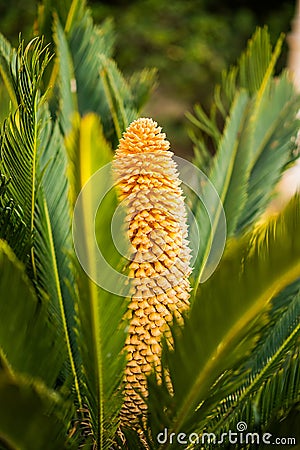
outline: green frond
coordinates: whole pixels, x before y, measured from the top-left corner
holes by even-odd
[[[296,146],[295,142],[299,125],[299,119],[296,118],[299,107],[299,97],[296,93],[294,87],[288,78],[287,74],[283,73],[279,78],[269,83],[269,90],[259,99],[259,92],[255,100],[255,109],[251,117],[251,124],[248,139],[252,160],[250,164],[251,171],[248,183],[248,192],[247,199],[237,225],[237,231],[241,231],[258,219],[262,212],[264,212],[274,194],[274,189],[287,166],[291,164],[295,159],[294,152]]]
[[[86,6],[86,2],[83,0],[80,1],[76,0],[65,0],[62,2],[59,0],[43,0],[38,6],[37,16],[35,25],[36,29],[38,35],[42,35],[46,37],[48,42],[50,42],[52,37],[53,27],[53,23],[54,19],[53,15],[54,11],[57,16],[58,16],[60,21],[65,28],[67,22],[69,27],[72,22],[72,18],[75,11],[79,8],[83,11]]]
[[[24,266],[19,262],[9,247],[4,241],[0,241],[0,313],[1,317],[0,338],[0,346],[13,370],[27,375],[32,378],[41,378],[49,387],[53,386],[62,367],[64,356],[61,351],[62,343],[58,338],[54,324],[49,321],[45,299],[38,300],[32,284],[26,275]]]
[[[137,112],[134,106],[134,99],[129,87],[118,68],[114,60],[106,58],[103,54],[100,58],[101,65],[100,70],[100,74],[109,108],[110,115],[112,118],[116,135],[119,140],[122,136],[122,132],[128,127],[131,122],[137,118]]]
[[[194,163],[197,167],[201,168],[202,171],[206,173],[208,172],[211,161],[211,154],[209,151],[208,147],[204,141],[203,139],[199,138],[199,136],[197,136],[195,131],[191,129],[187,130],[189,137],[193,144],[193,153],[194,157],[193,159]]]
[[[67,10],[67,15],[64,28],[67,33],[71,30],[74,25],[82,20],[88,15],[89,15],[89,10],[87,10],[87,4],[86,0],[71,0],[73,1],[67,0],[70,2],[70,6]],[[58,9],[59,7],[59,2],[57,2],[58,4]]]
[[[71,381],[74,386],[77,406],[82,407],[82,401],[80,389],[80,376],[79,372],[80,360],[78,348],[75,337],[76,320],[75,307],[76,291],[74,287],[74,276],[73,261],[74,255],[71,237],[71,210],[69,204],[69,186],[67,178],[67,157],[65,145],[57,124],[52,124],[49,119],[47,127],[43,129],[42,140],[46,145],[39,150],[38,167],[38,172],[43,174],[37,197],[35,224],[35,239],[34,243],[36,255],[37,281],[36,286],[41,296],[44,292],[49,298],[49,308],[52,318],[56,321],[58,334],[63,339],[67,372],[65,376],[68,377],[71,373]]]
[[[4,36],[0,33],[0,75],[10,99],[12,103],[14,108],[16,109],[18,105],[15,93],[14,86],[13,77],[11,72],[10,63],[12,57],[16,57],[16,52],[14,48],[12,48],[11,44],[6,40]]]
[[[194,108],[195,115],[188,112],[186,115],[190,122],[203,132],[208,136],[212,138],[214,143],[217,144],[221,136],[217,123],[210,117],[207,114],[199,104],[196,104]]]
[[[78,95],[79,110],[82,116],[89,112],[95,112],[99,114],[103,123],[105,124],[105,112],[104,105],[100,104],[105,100],[103,88],[100,78],[100,65],[99,56],[111,57],[114,45],[114,32],[111,20],[104,21],[101,26],[94,24],[89,10],[86,10],[81,18],[77,17],[67,36],[71,54],[73,59],[78,89],[77,93]]]
[[[155,79],[156,70],[144,70],[134,76],[127,82],[111,58],[114,44],[114,35],[111,20],[107,20],[100,26],[94,24],[89,9],[80,6],[80,2],[74,0],[64,27],[60,23],[57,16],[54,25],[54,37],[57,57],[49,84],[54,87],[50,101],[53,114],[58,117],[65,133],[70,130],[72,115],[77,111],[83,116],[91,111],[97,113],[101,119],[106,139],[112,143],[113,148],[117,146],[118,140],[129,123],[137,117],[137,112],[146,100]],[[55,98],[60,98],[59,105],[55,104]]]
[[[41,40],[35,39],[24,48],[24,43],[20,44],[17,56],[11,60],[11,72],[13,76],[14,88],[18,105],[18,109],[12,112],[2,126],[1,135],[1,155],[0,168],[6,178],[12,180],[7,184],[6,194],[23,210],[23,220],[26,226],[24,246],[31,244],[34,228],[34,221],[36,194],[37,187],[39,182],[36,171],[37,159],[37,152],[42,123],[38,110],[40,102],[39,87],[43,72],[49,59],[48,51],[44,48]],[[34,252],[32,248],[29,269],[35,272]]]
[[[299,332],[298,335],[298,339],[295,343],[296,347],[294,351],[290,351],[282,361],[280,366],[276,372],[273,366],[273,375],[265,379],[262,383],[256,395],[253,400],[253,406],[254,414],[251,412],[255,419],[261,423],[264,430],[273,418],[277,418],[282,419],[284,416],[284,412],[289,411],[290,407],[298,401],[299,402],[300,371],[299,368]],[[248,407],[249,409],[251,403],[249,401]]]
[[[252,350],[254,341],[249,342],[244,340],[250,325],[269,307],[272,298],[300,276],[299,254],[300,250],[300,240],[298,231],[300,223],[300,209],[299,198],[297,195],[279,216],[257,229],[252,235],[245,237],[230,247],[215,273],[198,291],[183,331],[173,328],[174,350],[165,347],[162,358],[164,368],[168,371],[172,384],[173,393],[169,392],[165,382],[158,386],[152,377],[149,381],[149,423],[154,437],[165,425],[172,433],[184,428],[185,432],[194,431],[201,420],[201,404],[210,395],[210,391],[220,376],[229,368],[237,365],[239,360]],[[157,398],[161,399],[158,408]],[[226,292],[226,301],[223,299]],[[168,448],[167,444],[162,448]],[[238,345],[242,341],[242,346]]]
[[[261,28],[258,27],[249,41],[246,49],[242,54],[236,65],[223,72],[221,84],[216,86],[212,111],[210,119],[207,115],[204,121],[203,116],[203,111],[200,115],[198,110],[195,111],[198,117],[189,116],[193,123],[207,133],[207,129],[212,129],[217,127],[216,116],[215,118],[216,110],[220,112],[222,117],[226,118],[237,91],[244,88],[248,93],[250,97],[256,96],[258,103],[268,88],[269,83],[274,77],[275,66],[281,51],[283,40],[283,35],[280,36],[274,49],[272,47],[269,33],[267,27]],[[206,121],[206,129],[203,127]]]
[[[228,237],[240,234],[249,228],[265,211],[272,198],[274,190],[284,171],[294,160],[295,141],[299,126],[299,121],[296,116],[300,106],[300,99],[285,72],[275,79],[273,75],[275,64],[283,41],[281,37],[272,53],[270,45],[270,39],[266,29],[258,29],[249,43],[248,48],[242,57],[238,66],[234,69],[235,77],[229,77],[236,85],[228,91],[235,91],[234,97],[230,99],[230,107],[225,122],[222,133],[218,132],[216,115],[207,116],[201,108],[196,107],[194,116],[189,116],[190,120],[207,136],[211,137],[217,150],[208,165],[207,175],[216,188],[224,207],[226,217]],[[218,222],[218,214],[214,215],[211,224],[204,207],[196,201],[194,208],[202,238],[193,276],[193,282],[197,288],[205,268],[211,242],[211,234]],[[194,132],[193,138],[198,154],[194,163],[200,165],[209,159],[205,151],[203,138],[196,139]],[[248,84],[244,73],[251,67]],[[227,78],[220,89],[226,91],[228,82]],[[221,109],[220,100],[215,105],[215,109]],[[207,194],[204,186],[203,193]]]
[[[299,369],[299,335],[294,350],[286,353],[285,357],[282,358],[277,368],[270,364],[265,371],[264,369],[262,378],[254,377],[253,383],[249,384],[248,388],[242,388],[237,390],[221,402],[217,409],[217,420],[214,416],[216,411],[212,411],[204,422],[205,432],[212,432],[219,436],[230,429],[235,429],[238,422],[242,420],[247,423],[248,431],[270,432],[273,421],[278,422],[284,420],[293,405],[297,404],[299,400],[299,386],[300,382]],[[292,438],[296,433],[297,429],[289,429]],[[238,398],[242,399],[242,405],[238,404]],[[244,448],[250,449],[251,445]],[[235,408],[234,403],[238,405]],[[214,448],[209,446],[206,448]]]
[[[267,28],[257,28],[236,66],[224,73],[221,84],[216,88],[210,113],[197,104],[192,114],[186,113],[191,125],[190,134],[195,150],[194,164],[205,171],[222,201],[217,201],[210,185],[201,179],[201,193],[210,215],[199,198],[191,198],[190,206],[196,220],[191,224],[190,235],[200,237],[200,244],[191,279],[193,289],[191,307],[180,325],[175,318],[171,328],[172,339],[162,338],[161,371],[148,376],[147,417],[142,425],[143,433],[132,428],[119,429],[119,416],[122,408],[126,357],[124,347],[128,329],[128,305],[129,285],[123,275],[127,261],[114,239],[123,233],[114,181],[110,168],[114,150],[126,127],[138,116],[155,82],[156,71],[147,69],[125,78],[113,58],[115,32],[111,19],[96,26],[85,0],[44,0],[39,6],[35,29],[42,37],[33,39],[27,46],[22,41],[16,51],[0,33],[0,123],[0,449],[30,450],[51,449],[182,449],[176,439],[161,445],[156,436],[166,427],[170,433],[220,433],[235,429],[238,421],[245,420],[249,431],[268,431],[273,422],[285,419],[291,409],[300,407],[299,345],[300,341],[300,196],[295,196],[281,213],[263,222],[264,215],[281,175],[296,159],[295,142],[299,127],[300,98],[285,72],[275,76],[275,68],[283,43],[281,35],[273,49]],[[204,283],[212,261],[210,252],[212,240],[224,226],[223,204],[227,221],[228,239],[223,258],[211,277]]]
[[[273,306],[269,313],[269,318],[260,330],[260,338],[252,353],[246,358],[244,363],[240,363],[234,372],[230,371],[222,377],[214,387],[213,396],[204,403],[202,409],[207,408],[209,416],[209,423],[205,417],[202,424],[211,432],[220,434],[234,428],[238,420],[243,420],[247,423],[249,428],[258,426],[264,429],[283,411],[288,411],[289,407],[300,399],[299,357],[298,353],[300,334],[300,307],[299,280],[282,291],[273,301]],[[217,398],[221,399],[213,409],[213,403]],[[226,391],[230,393],[222,399],[222,394]],[[284,298],[284,306],[278,307],[278,303],[282,303]],[[296,291],[289,295],[291,289]]]
[[[139,79],[135,78],[135,84],[140,87],[136,97],[133,96],[129,86],[111,58],[113,39],[112,25],[111,21],[106,21],[100,26],[94,24],[89,11],[85,8],[84,12],[75,8],[72,18],[72,24],[66,32],[56,19],[55,26],[55,42],[57,49],[57,58],[52,77],[52,84],[56,81],[55,77],[58,73],[59,96],[61,99],[58,113],[65,133],[69,130],[73,114],[77,111],[83,116],[90,112],[95,112],[100,116],[106,138],[116,147],[121,134],[131,121],[137,117],[136,104],[141,103],[146,96],[153,78],[153,73],[143,71]]]
[[[15,75],[15,93],[20,105],[16,112],[12,113],[4,124],[2,133],[3,173],[12,180],[6,186],[6,196],[19,205],[23,213],[22,218],[25,237],[22,243],[22,248],[31,248],[24,259],[30,254],[30,263],[28,272],[34,280],[34,285],[40,298],[48,297],[48,313],[57,327],[57,334],[62,350],[64,349],[66,365],[70,366],[76,390],[79,406],[81,402],[79,392],[78,370],[76,360],[78,352],[75,345],[74,331],[75,325],[74,296],[68,286],[73,286],[74,278],[70,268],[71,248],[71,220],[67,193],[66,164],[65,148],[57,125],[52,125],[47,105],[40,97],[39,88],[43,72],[48,60],[48,54],[42,46],[42,41],[37,40],[24,48],[21,44],[17,60],[12,62],[12,71]],[[17,229],[14,234],[10,233],[8,243],[16,243],[14,249],[17,255],[20,244],[17,239]]]
[[[268,86],[269,82],[273,77],[277,61],[281,52],[284,37],[282,34],[279,38],[274,49],[272,47],[270,35],[266,26],[264,28],[258,27],[249,41],[246,49],[240,57],[236,66],[230,68],[227,72],[223,72],[222,77],[222,82],[220,87],[221,93],[220,100],[230,104],[234,98],[236,90],[241,88],[246,89],[250,97],[259,92],[261,96]]]
[[[300,326],[299,322],[300,316],[300,283],[298,279],[297,281],[282,291],[272,302],[272,308],[268,315],[268,321],[261,331],[261,336],[254,351],[246,362],[247,366],[251,368],[251,373],[259,373],[265,367],[266,363],[270,363],[272,357],[288,353],[296,344],[300,330]],[[279,306],[283,299],[285,305]],[[291,288],[293,292],[290,294]]]
[[[194,106],[194,115],[190,112],[186,112],[186,117],[192,125],[186,129],[193,144],[194,156],[194,164],[206,173],[208,173],[212,161],[211,146],[215,150],[221,137],[221,133],[217,121],[215,114],[208,115],[204,110],[199,103]],[[224,119],[226,118],[226,114],[224,112]],[[211,141],[213,145],[209,145]]]
[[[249,42],[246,50],[242,55],[239,61],[239,85],[247,89],[251,95],[257,92],[268,80],[274,71],[275,67],[281,48],[283,40],[283,36],[281,36],[277,43],[275,51],[273,53],[270,38],[270,37],[266,27],[262,28],[257,28],[253,36]],[[254,60],[259,59],[259,64]]]
[[[73,2],[72,12],[70,9],[70,16],[67,20],[69,24],[65,30],[61,26],[59,20],[56,18],[54,26],[54,38],[57,51],[57,57],[51,80],[52,85],[58,82],[56,88],[58,87],[60,102],[60,111],[54,114],[59,114],[59,116],[65,126],[65,132],[70,130],[72,115],[77,109],[82,116],[89,112],[97,112],[100,116],[103,122],[105,129],[111,128],[111,119],[109,119],[109,111],[104,90],[100,78],[100,55],[110,56],[112,51],[113,39],[111,21],[106,21],[101,27],[94,25],[89,9],[76,7],[76,2]]]
[[[157,80],[157,69],[153,68],[154,69],[144,69],[138,72],[136,72],[130,77],[129,82],[130,89],[133,94],[134,92],[134,102],[135,108],[139,113],[142,108],[148,100],[149,96],[156,86]]]
[[[120,257],[114,262],[113,243],[109,241],[111,220],[117,204],[116,196],[114,190],[108,197],[107,201],[99,207],[99,212],[94,225],[92,207],[99,204],[99,190],[87,188],[81,207],[80,214],[82,218],[82,230],[79,238],[81,248],[85,248],[88,259],[89,277],[79,265],[77,274],[78,292],[78,313],[79,317],[78,334],[78,344],[80,348],[82,358],[84,382],[86,386],[85,399],[91,418],[92,434],[100,449],[109,448],[114,437],[118,424],[118,415],[122,405],[122,384],[125,365],[125,356],[122,351],[125,341],[127,324],[124,319],[127,303],[124,299],[102,289],[93,280],[98,272],[104,278],[109,276],[99,262],[90,241],[95,232],[101,249],[105,243],[106,255],[110,256],[109,263],[115,267]],[[93,174],[112,159],[112,151],[104,136],[98,117],[94,114],[90,114],[81,119],[75,116],[72,133],[68,137],[66,143],[70,161],[71,204],[75,202],[78,195],[83,187]],[[107,177],[99,179],[99,183],[110,186],[111,180]],[[78,227],[78,221],[73,226]]]
[[[78,101],[76,91],[76,81],[73,62],[70,52],[66,36],[62,27],[57,17],[54,23],[54,39],[56,47],[56,62],[55,68],[58,67],[58,87],[57,85],[53,91],[60,94],[55,96],[59,101],[58,107],[59,113],[59,118],[60,124],[64,133],[65,134],[70,131],[72,125],[71,121],[73,116],[78,110]]]
[[[7,180],[5,176],[0,173],[0,239],[5,240],[14,250],[17,257],[23,261],[26,261],[26,256],[30,250],[30,246],[26,240],[26,225],[23,219],[23,212],[19,206],[11,199],[6,194],[7,185],[11,180]]]
[[[41,382],[28,379],[19,375],[13,375],[0,371],[0,444],[1,448],[13,450],[21,449],[28,450],[38,450],[42,449],[49,450],[56,448],[61,450],[74,448],[68,442],[67,437],[68,429],[70,425],[70,413],[72,410],[68,404],[64,404],[56,392],[48,389]]]
[[[211,169],[208,177],[215,187],[222,203],[224,207],[229,195],[231,195],[230,188],[234,190],[236,210],[233,217],[229,217],[225,208],[227,226],[232,234],[232,226],[231,221],[235,220],[246,199],[246,185],[247,181],[249,156],[242,153],[241,148],[244,142],[245,128],[245,120],[249,106],[249,102],[247,93],[243,91],[237,94],[226,122],[218,151],[213,161]],[[194,265],[193,278],[193,285],[196,291],[199,283],[204,272],[211,245],[211,232],[218,230],[221,212],[217,204],[210,207],[214,212],[213,217],[209,218],[204,207],[197,198],[194,208],[194,212],[201,239],[199,250],[196,261]],[[203,186],[203,197],[206,202],[213,202],[209,195],[210,186]]]

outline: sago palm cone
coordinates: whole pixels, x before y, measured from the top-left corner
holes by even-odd
[[[189,307],[190,285],[188,279],[191,272],[190,265],[190,250],[188,246],[186,213],[176,165],[172,158],[173,153],[169,149],[170,145],[161,129],[152,119],[141,118],[131,123],[121,139],[114,160],[114,169],[118,184],[120,201],[124,201],[127,215],[126,220],[127,233],[132,247],[131,261],[129,266],[132,288],[131,300],[129,305],[130,325],[125,347],[128,357],[125,378],[125,400],[121,415],[121,424],[133,426],[139,416],[143,416],[147,408],[143,397],[147,397],[146,375],[150,373],[154,366],[160,372],[161,339],[162,333],[166,331],[170,344],[171,340],[168,328],[174,316],[180,321],[182,313]]]

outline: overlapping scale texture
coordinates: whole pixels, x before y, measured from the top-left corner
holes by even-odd
[[[125,377],[125,402],[121,417],[123,424],[132,424],[135,419],[147,409],[141,396],[147,396],[146,376],[154,366],[160,371],[161,335],[167,331],[174,314],[180,322],[181,315],[189,306],[190,287],[188,279],[191,272],[190,265],[190,250],[188,246],[186,213],[176,165],[172,158],[173,153],[169,149],[169,142],[165,139],[165,135],[152,119],[141,118],[131,123],[120,141],[114,160],[114,169],[119,189],[119,197],[126,209],[126,227],[132,250],[129,275],[132,279],[132,294],[129,306],[130,324],[126,347],[128,358]]]

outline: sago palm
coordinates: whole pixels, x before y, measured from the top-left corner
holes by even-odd
[[[0,63],[2,102],[0,172],[0,448],[29,450],[114,449],[238,448],[224,433],[247,430],[260,436],[269,431],[275,439],[278,423],[286,424],[285,434],[296,440],[296,429],[289,428],[291,414],[297,417],[300,400],[299,339],[300,293],[300,206],[298,194],[281,211],[272,216],[266,214],[280,176],[296,160],[299,100],[287,73],[273,75],[283,40],[281,36],[273,50],[267,30],[258,28],[236,66],[223,75],[221,84],[216,88],[210,115],[196,105],[194,115],[188,114],[195,153],[191,165],[176,164],[160,129],[152,119],[141,118],[141,110],[155,80],[155,71],[145,70],[125,80],[112,57],[113,33],[111,22],[96,26],[84,2],[75,0],[62,3],[45,1],[39,9],[36,25],[37,36],[27,44],[22,41],[16,50],[0,35]],[[128,242],[121,253],[110,230],[120,205],[126,205],[116,224],[120,242]],[[239,448],[251,448],[251,444],[239,434]],[[192,165],[195,171],[184,173]]]

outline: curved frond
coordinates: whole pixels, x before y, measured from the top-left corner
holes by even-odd
[[[23,261],[26,261],[26,256],[30,250],[30,246],[28,242],[26,242],[26,225],[23,219],[23,212],[19,206],[11,199],[6,194],[7,185],[10,181],[0,172],[0,239],[7,241],[9,245],[13,248],[17,257]]]
[[[269,88],[264,95],[257,94],[255,101],[255,110],[251,116],[251,130],[248,137],[252,160],[249,168],[251,171],[248,183],[247,196],[247,200],[239,217],[237,225],[237,233],[254,223],[265,210],[269,204],[274,194],[274,189],[287,166],[291,164],[295,159],[294,151],[296,147],[295,142],[300,121],[296,118],[299,107],[299,97],[296,93],[294,87],[288,78],[287,74],[283,73],[281,77],[269,83]]]
[[[258,220],[270,202],[274,189],[287,166],[294,160],[295,141],[299,126],[299,121],[296,117],[300,104],[300,99],[285,72],[274,79],[274,68],[280,52],[282,36],[278,41],[273,53],[271,49],[270,38],[266,29],[258,29],[249,43],[246,51],[241,58],[238,65],[224,79],[220,89],[224,96],[230,99],[230,106],[225,108],[216,96],[213,111],[224,108],[226,120],[222,133],[218,131],[216,113],[209,117],[199,108],[195,108],[196,116],[189,119],[206,135],[213,138],[216,151],[209,164],[208,177],[215,187],[223,203],[226,217],[228,237],[240,234]],[[200,244],[200,249],[193,277],[196,289],[204,271],[211,243],[210,237],[218,222],[217,210],[211,224],[203,206],[196,201],[194,208],[203,244]],[[203,143],[200,138],[198,155],[194,163],[207,160],[207,155],[202,151]],[[249,79],[244,75],[250,71]]]
[[[281,49],[283,41],[283,36],[281,35],[277,42],[274,50],[273,51],[267,27],[262,28],[258,27],[249,41],[246,49],[242,54],[238,62],[237,70],[234,76],[230,76],[231,71],[235,72],[234,68],[230,69],[227,74],[223,73],[223,84],[225,93],[230,99],[230,94],[234,92],[237,86],[247,89],[250,95],[252,95],[261,90],[261,92],[265,89],[274,72],[276,62],[277,62]],[[226,80],[227,76],[229,81],[234,82],[230,89],[226,88],[229,84]]]
[[[130,89],[133,94],[134,92],[134,100],[135,108],[139,113],[142,108],[146,103],[152,91],[156,87],[157,75],[157,71],[154,67],[152,70],[147,68],[135,73],[130,77],[129,82]]]
[[[75,337],[76,320],[75,307],[76,294],[74,285],[75,279],[73,268],[73,248],[71,238],[71,213],[68,196],[69,186],[67,176],[67,158],[65,145],[57,123],[52,125],[49,119],[47,127],[43,129],[42,140],[45,146],[39,149],[38,170],[42,177],[37,198],[35,222],[35,239],[34,243],[36,254],[37,280],[36,287],[41,295],[46,294],[49,298],[49,309],[52,317],[56,322],[59,333],[65,344],[67,375],[71,374],[76,394],[76,403],[82,408],[82,400],[80,390],[80,375],[79,371],[80,359]]]
[[[26,242],[30,245],[34,229],[34,218],[37,186],[39,182],[36,169],[37,163],[37,152],[42,124],[38,112],[40,102],[39,85],[45,68],[49,59],[49,52],[44,48],[41,40],[35,39],[24,48],[23,42],[20,46],[17,55],[11,62],[11,70],[13,75],[14,89],[19,109],[11,113],[3,125],[1,133],[1,151],[2,155],[1,169],[4,175],[12,180],[7,186],[7,196],[15,201],[21,208],[23,212],[23,220],[26,226],[25,237]],[[32,247],[29,270],[36,274],[34,251]]]
[[[164,349],[162,362],[172,382],[173,393],[168,391],[167,384],[163,383],[159,386],[150,377],[149,394],[149,408],[150,414],[149,423],[155,436],[165,425],[170,430],[176,432],[183,428],[186,432],[194,430],[201,419],[201,404],[210,394],[210,390],[222,373],[229,368],[236,365],[239,360],[252,350],[253,341],[245,342],[243,346],[237,345],[243,340],[250,324],[268,308],[273,297],[300,276],[300,240],[298,231],[300,223],[300,210],[299,197],[296,196],[282,214],[243,239],[231,248],[212,277],[198,291],[183,331],[173,329],[174,343],[174,350]],[[157,398],[163,399],[159,404],[158,412]],[[226,292],[226,303],[223,299]],[[168,448],[167,444],[162,448]]]
[[[84,382],[86,386],[85,395],[85,400],[91,419],[92,435],[100,449],[109,449],[118,425],[118,415],[122,405],[122,384],[124,371],[126,363],[123,349],[125,341],[127,323],[124,319],[127,303],[125,299],[102,289],[86,274],[78,264],[77,272],[78,294],[78,313],[79,317],[78,332],[78,344],[81,351]],[[73,129],[66,141],[70,162],[70,170],[69,174],[71,189],[71,201],[73,205],[78,195],[85,184],[96,171],[112,160],[112,150],[105,139],[98,117],[94,114],[90,114],[81,119],[77,116],[74,120]],[[81,211],[84,227],[80,236],[80,245],[85,249],[89,259],[88,265],[94,276],[98,269],[105,278],[104,268],[97,265],[97,257],[89,243],[95,229],[100,248],[105,241],[106,255],[110,255],[110,264],[117,264],[120,258],[113,250],[113,243],[109,241],[111,220],[117,205],[117,199],[114,191],[108,195],[108,200],[101,205],[101,211],[97,216],[95,225],[90,219],[92,215],[91,210],[92,204],[98,204],[99,191],[88,189],[83,202]],[[111,181],[106,178],[99,181],[105,185]]]
[[[33,287],[25,273],[25,268],[17,259],[9,247],[4,241],[0,241],[0,315],[1,319],[0,336],[0,347],[6,356],[13,370],[35,378],[41,378],[49,387],[53,386],[62,367],[64,356],[61,351],[61,343],[58,338],[54,324],[49,321],[45,300],[38,300]]]
[[[112,129],[112,120],[109,115],[109,109],[103,85],[100,78],[100,56],[103,55],[107,57],[111,55],[112,45],[112,30],[110,22],[104,23],[102,27],[94,25],[89,10],[80,8],[73,7],[72,20],[71,19],[66,31],[63,29],[58,20],[55,21],[55,32],[54,37],[58,55],[52,76],[52,84],[58,81],[59,97],[65,99],[60,104],[60,109],[57,113],[63,122],[65,132],[69,131],[71,126],[72,115],[78,110],[81,115],[91,112],[97,112],[100,116],[107,136],[112,136],[114,132]],[[58,73],[58,80],[55,79]]]
[[[101,67],[100,68],[100,74],[104,89],[107,103],[108,103],[109,111],[112,118],[117,138],[121,140],[122,133],[137,116],[137,111],[135,110],[133,96],[126,81],[117,67],[116,63],[112,59],[106,58],[103,54],[100,58]]]
[[[40,97],[39,89],[44,69],[49,59],[48,53],[42,46],[42,41],[36,40],[24,49],[21,45],[16,61],[11,61],[16,97],[20,105],[16,112],[12,113],[4,124],[2,133],[3,173],[12,180],[6,186],[6,196],[19,205],[23,212],[22,217],[25,237],[22,246],[30,250],[30,261],[28,272],[33,279],[36,290],[40,298],[48,297],[48,314],[57,326],[57,339],[60,340],[61,352],[64,348],[66,365],[70,367],[77,394],[77,403],[81,406],[78,371],[78,352],[76,348],[74,335],[75,321],[74,299],[75,295],[69,287],[75,283],[70,266],[71,252],[71,222],[67,190],[66,167],[66,156],[62,138],[58,126],[52,124],[47,104]],[[10,235],[9,243],[15,243],[16,253],[20,245],[17,239],[17,230],[14,230],[14,235]]]
[[[67,435],[70,424],[70,405],[64,404],[58,395],[53,391],[45,387],[41,382],[29,380],[18,375],[13,375],[0,371],[0,447],[3,444],[5,449],[14,450],[20,449],[29,450],[38,450],[42,449],[49,450],[56,448],[61,450],[74,448],[67,441]]]
[[[78,103],[76,91],[77,89],[73,63],[65,33],[57,17],[54,24],[55,29],[54,36],[57,52],[56,66],[58,69],[58,87],[57,85],[53,91],[60,94],[56,96],[59,100],[58,106],[59,112],[60,124],[65,134],[70,131],[72,125],[71,121],[73,116],[78,110]]]
[[[207,400],[201,408],[207,408],[209,419],[204,418],[202,424],[207,431],[219,434],[235,428],[235,424],[240,420],[244,420],[249,428],[253,427],[265,429],[276,415],[280,415],[281,411],[288,411],[291,405],[299,401],[300,395],[299,358],[298,352],[300,339],[300,307],[299,280],[279,294],[273,301],[274,306],[269,314],[270,317],[260,332],[261,336],[254,350],[238,368],[233,372],[226,373],[214,387],[212,398]],[[282,303],[282,298],[287,305],[278,308],[278,303]],[[211,406],[215,400],[219,399],[215,407]],[[296,291],[289,295],[292,286]],[[227,391],[228,395],[223,398],[222,393]]]
[[[232,109],[227,119],[218,152],[213,162],[209,178],[215,187],[219,195],[221,202],[224,204],[230,195],[230,187],[235,191],[236,199],[235,205],[238,205],[238,209],[242,208],[246,195],[247,170],[249,157],[241,152],[241,147],[245,133],[245,118],[248,106],[248,96],[246,92],[242,92],[237,94],[235,99],[232,105]],[[218,203],[211,208],[214,212],[213,218],[208,217],[206,210],[197,198],[194,210],[201,239],[199,250],[193,273],[193,284],[196,290],[203,274],[209,253],[211,244],[211,231],[217,232],[219,224],[221,211],[218,206]],[[204,186],[203,191],[203,198],[208,201],[209,192]],[[231,222],[234,219],[227,216],[226,218],[228,226],[232,227]],[[233,179],[237,178],[237,171],[239,174],[239,183],[235,182],[233,187]]]
[[[69,131],[73,113],[77,111],[83,116],[91,111],[97,113],[100,117],[106,139],[115,147],[122,133],[132,120],[136,119],[137,115],[136,107],[140,105],[150,88],[153,78],[153,72],[145,71],[131,81],[138,89],[137,94],[133,95],[131,88],[111,58],[113,39],[112,23],[108,19],[100,26],[94,24],[89,10],[84,8],[76,8],[75,4],[72,16],[63,29],[58,20],[55,21],[55,43],[57,50],[57,57],[51,80],[52,85],[56,84],[59,92],[58,96],[61,100],[58,110],[53,113],[59,117],[65,132]]]
[[[4,84],[7,92],[15,110],[18,106],[14,88],[13,76],[11,71],[10,64],[12,57],[16,58],[16,51],[2,34],[0,34],[0,74]]]

